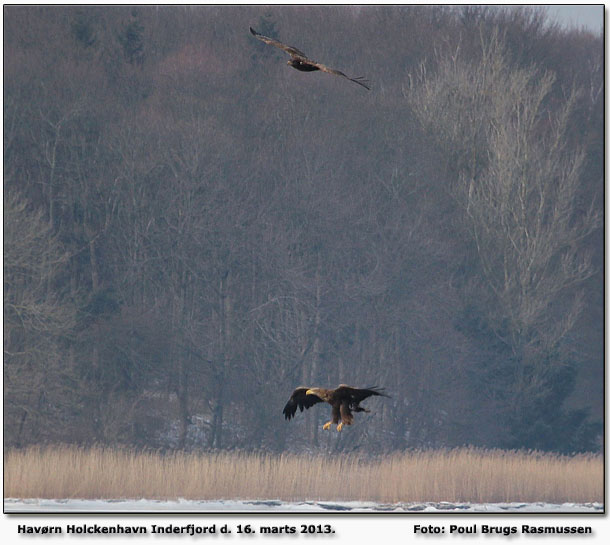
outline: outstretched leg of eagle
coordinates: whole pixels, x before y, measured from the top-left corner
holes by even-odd
[[[332,418],[333,419],[329,421],[323,425],[323,429],[326,430],[330,429],[331,425],[333,424],[340,425],[340,420],[341,416],[340,409],[337,407],[333,406],[331,414]]]
[[[341,431],[344,425],[352,425],[353,421],[353,415],[350,409],[349,403],[343,402],[340,406],[340,411],[341,421],[337,427],[337,431]]]

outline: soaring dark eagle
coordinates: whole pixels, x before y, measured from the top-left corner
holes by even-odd
[[[372,387],[361,389],[341,384],[335,389],[299,387],[295,389],[282,411],[288,421],[295,416],[298,407],[301,412],[320,402],[328,402],[332,407],[332,420],[323,425],[323,429],[329,429],[332,424],[337,424],[337,431],[341,431],[342,427],[353,423],[353,412],[370,412],[369,410],[359,406],[360,402],[370,396],[381,396],[390,397],[378,388]]]
[[[291,57],[287,64],[296,69],[301,71],[308,72],[320,70],[327,73],[341,76],[362,86],[369,90],[371,89],[366,85],[366,82],[362,77],[351,78],[342,72],[330,68],[323,64],[315,62],[307,58],[307,56],[295,47],[288,46],[276,40],[260,34],[250,27],[250,32],[258,39],[267,44],[272,45],[281,49],[288,53]]]

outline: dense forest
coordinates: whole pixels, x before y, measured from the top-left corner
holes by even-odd
[[[604,48],[602,36],[549,23],[544,11],[528,8],[420,6],[239,6],[128,7],[4,6],[4,446],[59,443],[166,449],[238,449],[283,452],[344,450],[371,454],[406,449],[468,445],[572,452],[600,449],[603,407]],[[281,409],[296,385],[335,385],[384,386],[392,398],[372,398],[363,404],[372,410],[340,433],[321,430],[331,407],[318,405],[286,423]],[[334,75],[293,71],[285,53],[253,38],[248,27],[299,48],[313,59],[371,82],[370,91]]]

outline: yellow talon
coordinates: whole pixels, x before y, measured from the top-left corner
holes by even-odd
[[[332,421],[331,421],[327,422],[327,423],[323,425],[323,429],[326,430],[328,430],[330,427],[332,423]]]
[[[337,431],[340,432],[342,430],[343,424],[342,422],[338,424],[337,427]]]

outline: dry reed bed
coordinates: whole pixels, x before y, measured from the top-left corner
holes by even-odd
[[[600,455],[559,456],[550,454],[464,448],[455,450],[411,451],[372,459],[334,454],[326,456],[241,454],[233,453],[184,453],[164,454],[100,448],[83,449],[71,447],[36,447],[23,450],[11,450],[5,453],[4,480],[5,498],[74,498],[221,499],[354,500],[383,502],[444,501],[495,502],[603,502],[603,461]]]

